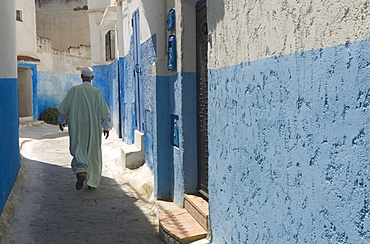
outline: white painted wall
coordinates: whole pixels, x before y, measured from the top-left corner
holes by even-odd
[[[272,1],[266,0],[248,1],[232,0],[226,1],[208,0],[208,21],[211,38],[209,53],[210,60],[209,69],[237,64],[267,57],[332,46],[370,38],[369,28],[370,24],[368,0],[329,0],[325,1],[317,0],[302,1],[290,0],[276,0]]]
[[[140,27],[141,33],[141,43],[144,42],[153,36],[157,31],[157,5],[158,5],[157,1],[147,0],[142,0],[141,3],[140,10],[139,8],[140,14],[140,19],[141,29]],[[131,17],[133,16],[128,16]]]
[[[119,54],[123,53],[124,48],[123,31],[123,11],[122,4],[120,1],[120,3],[117,7],[117,11],[116,16],[117,20],[116,24],[117,28],[117,32],[116,36],[117,42],[116,48],[117,46],[117,57],[121,57],[121,55]]]
[[[91,56],[92,64],[95,65],[105,64],[104,42],[105,41],[101,38],[101,34],[100,25],[103,15],[104,11],[99,11],[95,10],[97,11],[89,12],[90,31],[91,51]]]
[[[84,10],[88,6],[87,1],[88,0],[60,1],[38,0],[36,6],[37,36],[46,37],[52,39],[54,49],[67,50],[70,46],[77,47],[80,45],[90,45],[90,32],[88,10]],[[101,2],[100,0],[94,2]]]
[[[196,72],[196,9],[194,3],[191,1],[185,1],[178,0],[175,1],[176,19],[176,29],[175,33],[177,37],[177,45],[178,62],[177,72]],[[167,12],[170,10],[168,8]]]
[[[15,8],[15,2],[11,1],[1,0],[0,15],[0,48],[1,52],[0,65],[0,78],[17,78],[17,70],[16,47],[16,27],[15,18],[16,18],[14,10]]]
[[[106,21],[109,18],[116,12],[115,17],[117,19],[117,15],[120,15],[122,12],[121,6],[116,6],[115,0],[96,1],[92,0],[88,0],[89,8],[90,39],[91,43],[91,53],[92,65],[104,65],[110,63],[111,61],[107,62],[105,52],[105,37],[106,33],[110,30],[115,30],[116,45],[116,49],[118,49],[117,40],[117,27],[116,21],[110,21]],[[119,43],[122,47],[122,38]],[[105,21],[103,26],[101,26],[102,21]],[[121,3],[116,3],[119,5]],[[116,58],[118,55],[116,53]]]
[[[65,51],[53,49],[52,43],[50,39],[38,37],[37,39],[38,51],[38,56],[42,62],[38,66],[38,71],[44,71],[60,73],[80,74],[82,67],[91,66],[90,50],[90,46],[86,46],[72,47]]]
[[[100,1],[92,0],[88,0],[89,13],[92,12],[98,11],[100,12],[104,12],[105,8],[108,6],[113,5],[115,1],[113,0],[98,0]]]
[[[36,22],[35,5],[35,1],[23,0],[16,0],[16,10],[20,10],[22,13],[22,21],[16,21],[17,45],[17,55],[24,55],[33,57],[37,57],[36,36]]]
[[[154,63],[153,66],[152,70],[153,76],[165,76],[169,74],[168,70],[167,69],[167,43],[168,37],[166,27],[166,22],[167,8],[172,9],[167,6],[167,0],[163,0],[161,1],[157,1],[156,17],[155,24],[157,25],[156,29],[157,49],[157,58]]]
[[[131,21],[133,13],[137,10],[139,10],[140,28],[140,43],[145,42],[155,34],[157,34],[157,28],[158,20],[163,22],[163,12],[158,10],[163,10],[163,0],[156,1],[148,0],[134,0],[130,2],[126,1],[122,2],[122,27],[123,39],[122,52],[120,53],[120,57],[124,57],[128,54],[130,50],[130,46],[132,31]],[[158,13],[160,14],[158,17]]]
[[[136,9],[140,8],[140,2],[142,1],[134,0],[129,3],[126,1],[122,2],[123,16],[123,44],[123,53],[120,53],[120,57],[124,57],[125,56],[129,53],[130,49],[130,44],[132,33],[132,28],[131,23],[132,15]],[[141,22],[142,18],[140,18]],[[141,24],[140,27],[142,26]]]

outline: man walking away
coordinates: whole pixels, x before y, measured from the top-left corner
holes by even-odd
[[[86,179],[87,184],[90,189],[96,188],[99,184],[101,178],[102,168],[102,157],[101,142],[102,126],[105,138],[108,138],[111,125],[109,114],[110,112],[102,94],[98,88],[92,86],[91,83],[94,77],[92,67],[84,67],[82,71],[81,77],[83,84],[72,87],[64,99],[58,107],[60,114],[58,120],[60,130],[63,132],[67,116],[68,118],[68,129],[70,140],[70,144],[69,149],[73,159],[71,163],[72,169],[77,176],[76,189],[80,191],[83,187],[83,183]]]

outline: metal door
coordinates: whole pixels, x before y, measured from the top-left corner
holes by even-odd
[[[135,113],[136,125],[136,129],[142,132],[143,132],[143,120],[144,116],[143,105],[142,88],[141,75],[142,74],[141,69],[141,63],[140,40],[140,31],[139,14],[139,10],[136,10],[133,15],[132,19],[133,37],[133,47],[134,71],[133,71],[135,83]]]
[[[197,132],[198,154],[198,170],[199,174],[198,179],[198,185],[199,191],[204,197],[208,198],[208,70],[207,65],[208,57],[207,59],[208,51],[208,37],[207,18],[206,1],[204,1],[197,5],[196,26],[196,31],[197,73]]]

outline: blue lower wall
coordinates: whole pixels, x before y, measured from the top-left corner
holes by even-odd
[[[159,76],[155,77],[156,91],[156,108],[154,113],[156,116],[156,127],[154,130],[157,142],[154,146],[154,153],[155,196],[161,198],[170,198],[180,205],[182,205],[184,193],[192,193],[196,192],[197,184],[197,169],[196,124],[196,74],[183,72],[170,76]],[[179,145],[174,145],[173,140],[174,136],[173,119],[175,115],[178,119],[177,123],[178,129],[178,137]]]
[[[81,84],[80,74],[73,74],[50,72],[42,71],[38,71],[37,76],[37,82],[33,80],[33,117],[40,120],[40,114],[48,108],[56,108],[60,103],[63,99],[71,87],[78,84]]]
[[[176,80],[171,84],[170,93],[171,100],[169,104],[173,103],[173,109],[170,113],[180,117],[178,123],[179,139],[179,147],[173,147],[173,157],[172,162],[174,169],[174,201],[181,207],[183,204],[184,193],[195,193],[197,190],[198,168],[197,159],[197,145],[196,102],[197,104],[196,95],[196,73],[182,72],[177,74]]]
[[[133,50],[133,39],[131,36],[130,50],[126,57],[120,58],[119,71],[121,95],[120,99],[121,101],[121,111],[123,139],[127,144],[134,144],[134,132],[136,128],[135,101],[135,84]],[[140,48],[141,52],[141,80],[143,89],[142,93],[144,106],[144,115],[147,116],[146,121],[153,122],[154,117],[153,113],[154,105],[154,96],[155,92],[154,79],[152,75],[152,66],[156,58],[156,35],[154,35],[145,42],[141,44]],[[150,127],[146,127],[144,132],[145,136],[145,140],[152,140],[152,132],[146,133]],[[148,161],[150,167],[154,166],[152,161]],[[150,154],[148,158],[153,158]]]
[[[209,171],[210,223],[214,243],[370,243],[370,196],[369,192],[370,180],[370,115],[368,110],[370,106],[370,39],[349,44],[264,59],[224,68],[209,70]]]
[[[156,123],[153,129],[153,132],[155,136],[155,144],[153,149],[154,161],[153,172],[155,176],[155,183],[154,187],[155,191],[155,195],[157,198],[172,199],[173,195],[174,170],[173,161],[173,147],[171,143],[171,112],[174,108],[173,97],[171,99],[171,90],[173,94],[173,86],[176,76],[169,77],[161,76],[157,76],[155,80],[156,88],[156,104],[154,112],[156,117],[155,119]]]
[[[93,66],[94,72],[94,78],[92,84],[101,90],[111,112],[111,118],[114,128],[118,133],[120,129],[119,126],[119,90],[118,69],[119,61],[118,59],[107,65]]]
[[[14,79],[0,79],[0,91],[3,91],[0,97],[0,112],[1,116],[0,125],[0,175],[0,213],[1,213],[13,186],[20,167],[19,139],[18,124],[19,124],[18,117],[18,81],[15,77]]]
[[[197,178],[196,130],[196,117],[195,113],[196,109],[196,77],[195,73],[177,73],[171,76],[159,76],[153,77],[152,69],[156,58],[156,35],[154,35],[145,42],[141,44],[141,80],[143,89],[142,93],[144,105],[144,137],[146,162],[153,171],[155,178],[155,196],[161,198],[172,198],[182,205],[183,193],[196,192]],[[134,144],[134,132],[136,128],[135,121],[135,79],[133,75],[134,66],[133,53],[133,43],[131,39],[131,46],[130,51],[127,56],[119,59],[119,64],[121,115],[123,140],[129,144]],[[173,115],[179,116],[179,136],[180,146],[176,147],[172,145],[172,138],[171,131],[173,131],[171,119]]]

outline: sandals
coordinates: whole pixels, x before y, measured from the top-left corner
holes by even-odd
[[[85,180],[85,176],[81,174],[82,175],[78,175],[77,177],[76,188],[77,190],[81,190],[83,187],[83,183]]]

